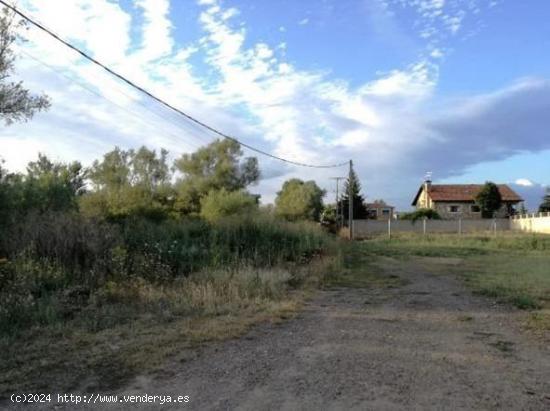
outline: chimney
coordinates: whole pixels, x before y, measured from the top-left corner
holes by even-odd
[[[432,181],[431,180],[432,174],[431,172],[427,172],[425,176],[425,180],[423,184],[424,190],[424,196],[422,207],[425,208],[431,208],[429,192],[430,192],[431,185]]]
[[[426,192],[429,192],[430,186],[431,188],[432,181],[430,180],[425,180],[424,183],[424,188]]]

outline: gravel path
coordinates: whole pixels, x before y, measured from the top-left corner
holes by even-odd
[[[450,276],[437,275],[424,269],[421,262],[400,262],[388,259],[380,264],[385,275],[398,275],[409,282],[399,288],[364,289],[338,289],[320,292],[298,317],[280,325],[263,325],[255,328],[243,338],[208,346],[196,352],[185,362],[171,365],[164,376],[138,378],[125,394],[149,394],[190,395],[188,405],[164,405],[163,409],[220,410],[382,410],[475,409],[548,410],[550,406],[550,347],[525,334],[518,324],[524,313],[494,304],[487,300],[473,296]],[[142,408],[160,409],[157,405]]]

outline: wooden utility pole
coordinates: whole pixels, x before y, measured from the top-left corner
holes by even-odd
[[[352,180],[353,166],[353,162],[354,161],[350,160],[349,165],[348,189],[349,205],[349,237],[351,241],[353,238],[353,196],[351,180]]]

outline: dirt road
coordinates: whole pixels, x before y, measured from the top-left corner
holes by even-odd
[[[320,292],[298,317],[280,325],[261,325],[240,339],[212,345],[193,354],[187,361],[170,365],[165,375],[136,379],[124,394],[190,395],[188,405],[165,405],[163,409],[222,410],[351,410],[474,409],[549,410],[550,406],[550,346],[522,331],[519,322],[525,314],[513,309],[496,305],[485,299],[472,296],[457,280],[448,275],[440,275],[424,268],[421,262],[400,262],[388,259],[381,262],[380,270],[386,275],[397,275],[407,283],[399,287],[370,289],[342,288]],[[119,405],[120,409],[136,409],[135,403],[132,407]],[[158,405],[143,408],[158,409]],[[106,405],[94,409],[109,409]]]

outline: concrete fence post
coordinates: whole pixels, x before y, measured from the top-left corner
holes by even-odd
[[[391,219],[388,219],[388,238],[391,239]]]
[[[423,235],[425,236],[427,232],[427,219],[428,218],[424,217],[423,222]]]
[[[460,217],[458,220],[458,233],[460,237],[462,234],[462,220]]]
[[[497,234],[497,220],[495,219],[493,219],[493,231],[495,237]]]

